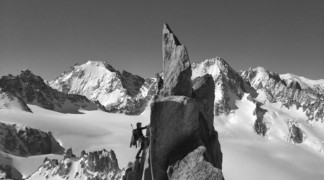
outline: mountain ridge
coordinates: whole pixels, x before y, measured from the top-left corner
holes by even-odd
[[[292,106],[296,106],[298,110],[301,107],[309,119],[309,120],[324,121],[323,117],[324,113],[324,95],[315,90],[311,89],[302,89],[302,86],[297,82],[292,81],[288,83],[283,79],[281,79],[280,75],[276,73],[268,71],[260,67],[256,68],[241,72],[241,76],[256,90],[260,90],[264,91],[267,97],[266,99],[270,102],[275,102],[279,101],[288,108]]]
[[[67,113],[78,113],[79,109],[83,109],[92,110],[98,109],[97,105],[93,102],[89,101],[88,99],[81,95],[73,94],[66,94],[51,88],[45,82],[40,76],[35,75],[29,70],[23,70],[20,75],[14,76],[10,75],[1,77],[0,80],[0,87],[4,91],[11,94],[19,99],[23,100],[27,104],[32,104],[40,106],[44,108],[60,112]]]

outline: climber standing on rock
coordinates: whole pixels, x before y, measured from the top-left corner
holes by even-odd
[[[147,127],[148,126],[142,127],[140,126],[143,125],[139,122],[136,124],[137,128],[133,130],[133,132],[131,146],[134,145],[137,147],[136,144],[137,140],[140,144],[140,148],[136,156],[136,160],[137,158],[138,160],[141,153],[144,149],[146,138],[143,134],[142,130],[146,129]]]

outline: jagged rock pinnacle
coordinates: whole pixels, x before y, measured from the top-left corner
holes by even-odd
[[[199,171],[201,166],[196,163],[191,164],[185,159],[178,169],[177,165],[183,158],[189,154],[188,159],[192,158],[196,162],[190,152],[200,152],[206,156],[206,161],[202,164],[210,164],[212,171],[205,173],[209,176],[218,172],[219,176],[212,178],[218,180],[223,179],[221,172],[222,166],[222,154],[218,139],[218,135],[213,126],[213,105],[215,97],[214,90],[215,88],[214,81],[211,75],[207,75],[195,79],[193,83],[191,81],[192,72],[188,54],[186,48],[180,43],[167,24],[165,24],[163,30],[163,60],[164,82],[162,90],[160,91],[159,98],[154,101],[151,106],[150,135],[150,160],[151,176],[143,176],[152,179],[157,179],[161,180],[168,179],[198,179],[186,167],[195,168]],[[200,146],[207,149],[204,153],[200,150]]]
[[[181,45],[178,39],[173,33],[168,25],[164,24],[162,39],[163,64],[164,78],[164,85],[161,94],[162,96],[177,95],[182,95],[190,97],[191,95],[191,77],[192,73],[191,68],[191,62],[190,64],[188,53],[185,46]]]
[[[163,34],[171,34],[172,35],[172,39],[175,45],[181,45],[180,41],[179,40],[173,33],[173,31],[172,31],[167,23],[165,23],[163,29]]]

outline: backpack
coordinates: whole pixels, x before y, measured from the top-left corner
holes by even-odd
[[[139,139],[139,135],[137,130],[135,128],[132,132],[131,142],[130,143],[130,147],[135,146],[137,149],[137,140]]]

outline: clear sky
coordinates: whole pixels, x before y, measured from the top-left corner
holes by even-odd
[[[10,74],[17,74],[23,69],[28,69],[48,80],[52,80],[65,70],[76,63],[84,63],[88,60],[106,61],[119,70],[126,70],[144,77],[150,77],[162,69],[161,38],[163,23],[167,22],[183,44],[187,47],[191,61],[195,62],[221,55],[235,70],[245,70],[251,67],[262,66],[271,71],[282,73],[288,72],[314,79],[324,79],[324,0],[214,0],[210,1],[196,0],[131,0],[127,1],[119,0],[0,0],[0,76]]]

